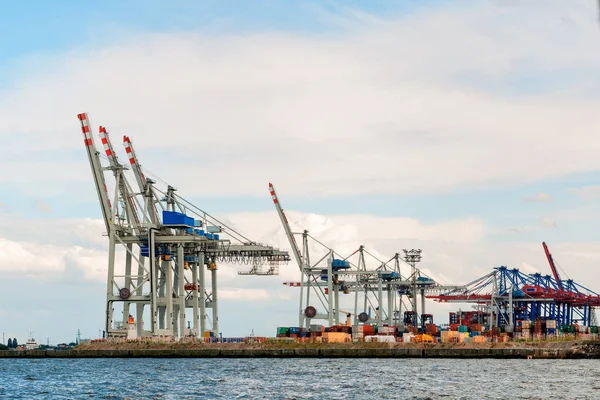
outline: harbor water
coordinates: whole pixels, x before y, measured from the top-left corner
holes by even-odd
[[[115,399],[195,399],[199,398],[242,399],[500,399],[512,398],[533,399],[600,399],[600,360],[513,360],[475,359],[231,359],[205,359],[197,358],[175,359],[100,359],[0,359],[0,399],[67,399],[80,398]]]

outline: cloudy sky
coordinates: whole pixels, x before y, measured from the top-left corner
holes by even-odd
[[[95,337],[103,326],[107,241],[76,114],[88,111],[93,125],[106,125],[116,138],[125,133],[133,139],[142,165],[200,207],[230,222],[247,236],[282,247],[288,246],[267,190],[272,180],[296,230],[305,229],[343,254],[364,245],[375,254],[388,258],[405,247],[423,248],[423,269],[444,284],[468,283],[499,265],[550,273],[540,243],[546,241],[566,275],[599,292],[600,236],[596,233],[600,217],[600,32],[596,0],[276,1],[111,0],[73,5],[65,1],[4,4],[0,25],[0,59],[0,233],[0,331],[23,342],[31,330],[38,341],[72,341],[80,328],[83,337]],[[297,291],[280,283],[300,277],[296,266],[289,264],[278,277],[239,277],[231,266],[220,269],[221,327],[225,337],[250,334],[274,335],[276,326],[296,325]],[[447,322],[447,312],[459,307],[429,304],[437,322]]]

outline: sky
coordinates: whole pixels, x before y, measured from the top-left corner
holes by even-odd
[[[39,342],[73,341],[79,328],[83,337],[96,337],[103,324],[108,245],[76,114],[88,111],[92,124],[107,126],[114,137],[130,135],[147,174],[177,187],[178,193],[256,240],[289,249],[267,190],[268,182],[273,182],[295,230],[306,230],[343,254],[364,245],[383,258],[412,246],[423,249],[422,269],[443,284],[467,283],[501,265],[550,274],[540,242],[546,241],[565,274],[593,290],[600,291],[598,223],[600,219],[600,140],[596,139],[600,126],[600,29],[596,0],[365,1],[133,1],[62,1],[0,2],[0,48],[0,217],[0,333],[25,341],[30,332]],[[297,266],[289,264],[275,277],[239,277],[240,266],[223,266],[220,271],[221,325],[224,335],[274,334],[277,326],[295,326],[298,292],[280,283],[299,279]],[[460,306],[427,303],[437,322],[447,322],[447,313]]]

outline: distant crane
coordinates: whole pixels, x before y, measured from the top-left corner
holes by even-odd
[[[541,242],[546,256],[550,266],[552,272],[558,287],[559,292],[562,292],[564,290],[563,288],[561,279],[555,264],[552,256],[545,242]]]

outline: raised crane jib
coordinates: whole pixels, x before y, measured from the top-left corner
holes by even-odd
[[[278,199],[273,185],[272,183],[269,183],[269,191],[283,226],[287,237],[291,247],[299,268],[302,270],[303,261],[302,256],[297,243],[293,234],[290,227],[284,212]]]
[[[109,198],[106,184],[99,157],[99,153],[96,149],[91,129],[91,125],[87,113],[82,113],[78,115],[84,139],[84,142],[88,156],[100,204],[107,231],[110,232],[112,221],[112,207]]]
[[[129,161],[131,167],[137,182],[140,192],[144,193],[146,189],[147,182],[140,165],[131,140],[128,136],[123,136],[123,144],[125,148]],[[150,220],[154,224],[158,223],[159,219],[159,215],[158,210],[155,206],[154,199],[152,201],[153,203],[151,207],[148,207],[147,213],[149,214]]]
[[[109,133],[105,127],[101,126],[99,128],[99,136],[104,148],[106,156],[114,173],[118,190],[125,205],[125,210],[128,220],[132,222],[138,234],[141,232],[141,227],[136,205],[130,192],[128,183],[123,172],[123,168],[120,164],[114,149],[110,140]]]
[[[560,277],[552,256],[545,242],[543,242],[542,245],[544,249],[545,253],[551,269],[558,286],[560,292],[563,290],[561,278]]]

